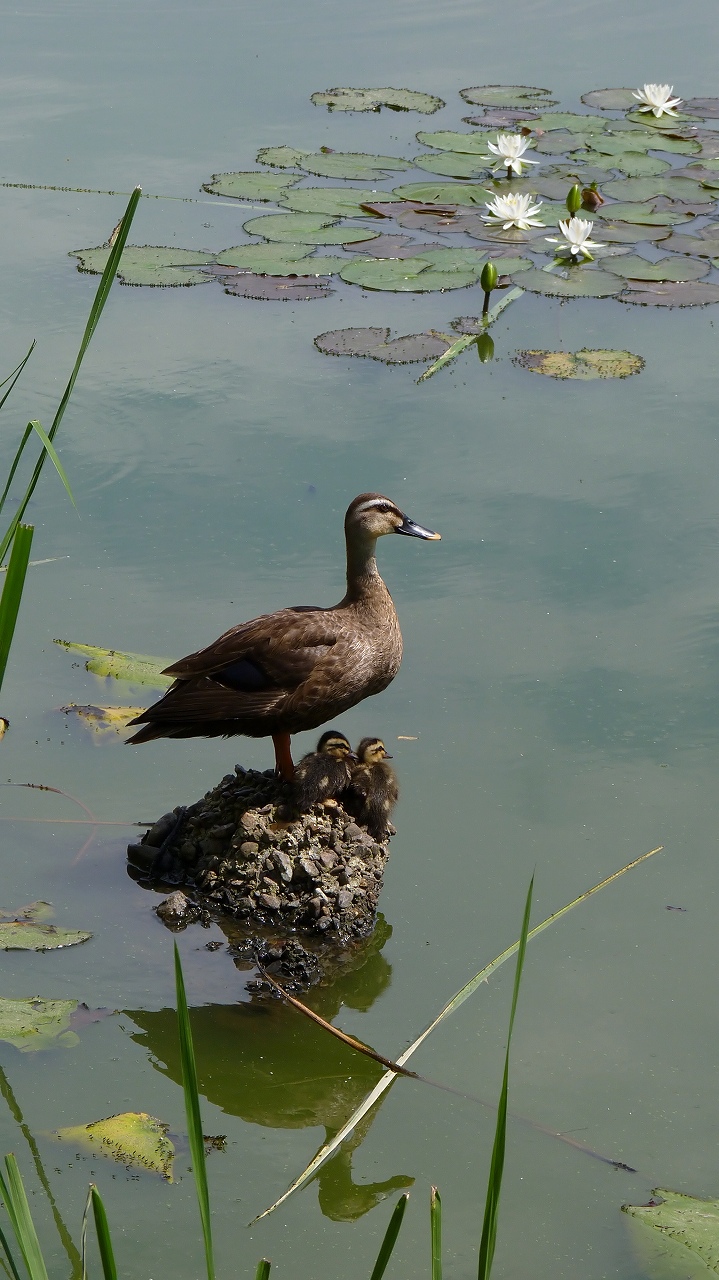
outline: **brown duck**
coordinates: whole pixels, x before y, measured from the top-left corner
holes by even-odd
[[[292,787],[294,800],[301,812],[307,812],[313,804],[333,799],[347,789],[351,776],[351,766],[357,759],[346,736],[341,731],[332,729],[322,734],[315,751],[305,755],[296,767]]]
[[[317,727],[389,685],[401,664],[402,638],[392,598],[377,570],[374,547],[379,536],[395,533],[437,541],[441,536],[413,522],[393,501],[377,493],[363,493],[354,499],[346,513],[347,592],[334,607],[294,606],[234,626],[206,648],[176,662],[164,672],[176,678],[166,695],[131,723],[144,725],[128,742],[140,743],[163,737],[182,738],[201,736],[273,736],[277,771],[288,781],[294,777],[289,735]]]
[[[368,737],[361,740],[357,748],[358,763],[351,769],[350,795],[354,800],[358,815],[358,821],[365,825],[370,835],[381,841],[386,837],[391,813],[399,797],[399,789],[396,775],[387,760],[392,759],[381,739]]]

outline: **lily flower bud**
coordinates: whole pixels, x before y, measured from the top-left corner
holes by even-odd
[[[579,184],[575,183],[570,189],[565,201],[566,207],[571,216],[575,215],[581,207],[582,203],[582,192]]]
[[[498,275],[496,268],[493,262],[490,260],[484,264],[480,278],[480,283],[485,293],[489,293],[497,287]]]

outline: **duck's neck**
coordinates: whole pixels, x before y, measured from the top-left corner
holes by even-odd
[[[376,538],[355,537],[347,539],[347,593],[345,599],[349,601],[364,600],[385,592],[386,588],[378,571],[375,556]]]

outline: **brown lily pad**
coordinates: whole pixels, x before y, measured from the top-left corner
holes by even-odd
[[[707,118],[719,118],[719,98],[715,97],[696,97],[685,100],[683,105],[688,112]]]
[[[335,291],[330,287],[328,278],[286,276],[271,276],[259,275],[249,272],[243,272],[236,275],[225,276],[223,280],[226,293],[258,300],[277,300],[293,302],[309,301],[327,297]]]
[[[719,302],[719,285],[699,281],[694,282],[664,283],[632,281],[632,288],[621,295],[619,300],[625,303],[648,306],[680,307],[695,306],[703,306]]]
[[[560,351],[530,350],[518,350],[512,359],[514,364],[529,371],[561,380],[590,380],[612,378],[625,378],[640,372],[645,363],[643,358],[627,351],[583,349],[575,353]]]
[[[331,111],[371,111],[378,112],[384,107],[397,111],[417,111],[424,114],[431,114],[446,105],[443,100],[433,95],[405,89],[396,90],[390,87],[368,89],[346,88],[336,88],[311,94],[310,100],[316,105],[325,105]]]
[[[315,345],[323,354],[342,356],[354,356],[370,358],[389,364],[402,364],[435,360],[446,352],[451,344],[433,332],[405,335],[389,341],[390,330],[373,327],[362,328],[356,327],[325,332],[314,339]]]
[[[405,258],[421,255],[423,251],[440,249],[446,247],[438,243],[422,243],[412,242],[409,237],[398,235],[382,235],[371,242],[348,246],[348,251],[354,253],[365,254],[373,258]]]
[[[482,115],[463,118],[462,122],[481,127],[505,129],[520,122],[535,120],[538,114],[534,111],[508,108],[489,108]]]
[[[460,96],[469,104],[491,107],[514,107],[518,108],[533,107],[542,110],[557,103],[549,96],[551,91],[542,88],[512,85],[485,85],[460,89]]]

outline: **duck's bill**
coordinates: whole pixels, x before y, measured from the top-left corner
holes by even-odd
[[[395,532],[403,535],[418,537],[427,540],[441,540],[441,535],[418,524],[405,515],[402,524],[396,527]]]

